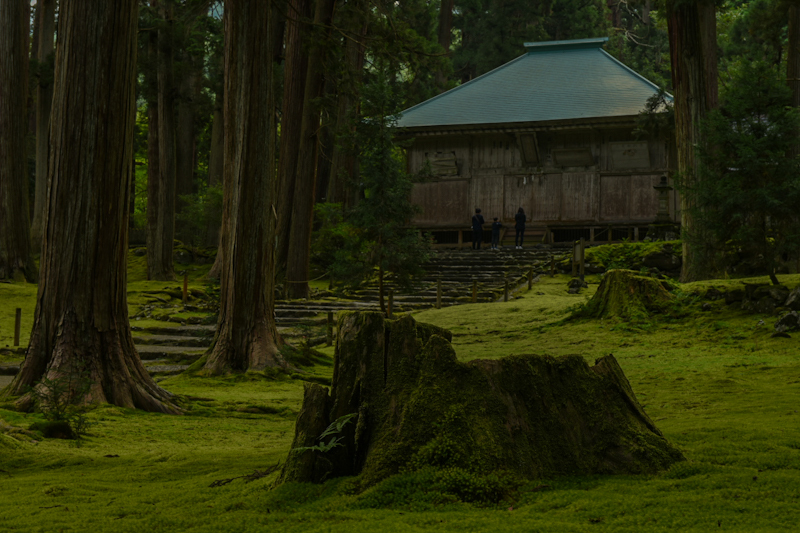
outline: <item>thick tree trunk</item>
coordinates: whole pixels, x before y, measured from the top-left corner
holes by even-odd
[[[33,217],[31,232],[32,249],[34,254],[39,254],[41,250],[42,236],[42,227],[44,216],[44,207],[46,199],[46,179],[49,149],[49,123],[53,92],[52,87],[53,80],[50,67],[54,50],[55,24],[55,0],[39,0],[37,10],[37,18],[39,27],[38,36],[38,59],[40,66],[40,74],[36,90],[36,138],[35,191]]]
[[[157,7],[164,20],[157,33],[156,61],[157,79],[159,162],[157,183],[148,185],[148,217],[147,248],[148,280],[174,280],[173,261],[173,250],[175,226],[176,185],[175,134],[175,105],[172,39],[172,7],[153,0],[152,5]]]
[[[299,152],[302,118],[306,81],[308,70],[308,58],[307,51],[304,47],[306,31],[305,25],[312,15],[312,2],[308,0],[290,0],[286,28],[286,55],[284,65],[284,86],[281,123],[281,131],[278,164],[278,201],[277,210],[278,214],[276,271],[285,271],[290,239],[291,217],[295,186],[295,179]]]
[[[675,0],[668,4],[668,29],[670,44],[671,68],[674,93],[676,138],[678,171],[683,184],[681,192],[681,216],[682,232],[690,235],[702,228],[694,228],[692,214],[695,205],[693,189],[697,166],[696,148],[704,143],[700,131],[700,123],[710,110],[718,106],[716,24],[714,3],[709,0],[694,2],[680,2]],[[692,244],[692,239],[683,239],[683,254],[682,281],[691,281],[709,277],[711,270],[701,246]]]
[[[800,1],[794,0],[789,4],[788,16],[789,20],[788,25],[787,81],[792,92],[792,105],[796,108],[800,108]],[[796,158],[800,153],[800,132],[798,132],[798,141],[793,150],[793,154]]]
[[[51,127],[51,160],[48,173],[48,193],[39,290],[30,344],[22,367],[7,391],[16,396],[43,378],[57,380],[78,375],[86,378],[91,385],[82,403],[110,403],[121,406],[170,413],[180,412],[170,401],[170,394],[157,386],[142,365],[133,345],[126,306],[127,204],[130,191],[135,95],[137,22],[137,0],[98,3],[91,0],[61,0]],[[30,394],[19,401],[21,407],[30,406]]]
[[[352,32],[358,32],[359,38],[347,39],[345,45],[344,71],[346,77],[339,83],[338,91],[336,135],[338,139],[334,144],[331,159],[330,174],[326,196],[327,201],[333,203],[342,203],[346,208],[349,203],[348,185],[354,178],[356,159],[352,149],[348,147],[355,132],[355,126],[360,111],[359,100],[366,47],[364,43],[368,27],[366,18],[363,14],[354,21]],[[356,5],[356,14],[365,13],[366,8],[361,9],[361,4]]]
[[[328,445],[336,438],[338,445],[326,452],[310,450],[289,453],[278,482],[319,482],[337,476],[358,476],[352,486],[360,491],[398,472],[434,467],[456,472],[479,465],[483,474],[506,470],[527,478],[562,475],[621,474],[653,473],[683,459],[681,453],[667,442],[637,400],[624,373],[613,356],[602,357],[591,367],[578,354],[559,358],[531,355],[458,363],[449,332],[433,326],[417,323],[409,316],[396,320],[385,320],[380,313],[348,313],[340,316],[334,360],[334,371],[331,392],[317,385],[307,386],[302,408],[298,416],[292,449]],[[353,419],[339,431],[321,439],[321,433],[333,423],[349,416]]]
[[[449,54],[451,45],[452,35],[454,0],[441,0],[440,7],[438,29],[438,44],[441,46],[445,53]],[[447,78],[441,67],[436,71],[435,78],[435,82],[440,91],[444,90],[447,83]]]
[[[28,179],[25,138],[26,134],[26,106],[28,91],[29,2],[22,0],[10,0],[0,3],[0,279],[12,279],[34,281],[38,275],[31,257],[30,224],[28,205]]]
[[[275,29],[270,20],[274,13],[269,3],[258,0],[228,0],[225,5],[224,19],[225,39],[225,87],[224,91],[225,143],[225,188],[222,241],[221,303],[216,338],[205,363],[204,371],[211,374],[257,370],[272,366],[287,367],[286,363],[279,351],[280,341],[274,319],[274,252],[276,187],[274,157],[275,123],[273,65],[273,52],[269,33]]]
[[[195,106],[194,102],[199,94],[199,82],[200,74],[195,71],[185,76],[181,82],[180,93],[180,100],[177,105],[176,142],[176,194],[178,198],[182,195],[188,195],[194,193],[194,173],[196,165],[195,148],[196,133],[194,124],[195,114]],[[176,205],[176,210],[181,211],[182,202],[178,201]],[[190,60],[186,58],[186,64]]]
[[[215,105],[212,122],[211,143],[209,157],[209,185],[214,186],[222,185],[224,162],[223,156],[224,136],[222,104],[221,95],[218,95],[219,106]]]
[[[315,10],[314,24],[324,29],[309,53],[308,70],[305,91],[301,131],[291,218],[290,236],[286,270],[287,296],[292,299],[307,298],[309,293],[308,281],[310,276],[310,251],[316,178],[316,158],[309,155],[316,153],[320,120],[320,110],[318,100],[324,85],[324,68],[325,42],[329,37],[329,29],[336,0],[318,0]]]

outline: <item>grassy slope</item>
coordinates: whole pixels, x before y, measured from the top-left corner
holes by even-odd
[[[207,487],[213,480],[247,474],[283,459],[292,441],[294,412],[300,409],[302,382],[251,378],[225,379],[170,378],[161,384],[173,392],[205,398],[193,401],[188,416],[172,417],[104,407],[90,414],[95,423],[80,449],[65,441],[47,441],[10,447],[0,439],[1,529],[25,531],[252,531],[267,529],[279,531],[436,531],[548,531],[789,530],[800,520],[800,431],[797,402],[800,391],[800,357],[797,339],[769,338],[773,318],[741,314],[716,301],[705,313],[687,299],[690,316],[681,321],[662,320],[634,327],[610,321],[559,324],[568,308],[583,301],[585,295],[567,296],[566,277],[547,278],[509,303],[469,305],[421,313],[417,319],[452,328],[459,358],[501,357],[510,353],[581,354],[589,360],[614,352],[640,400],[666,436],[681,448],[689,461],[652,477],[589,477],[534,481],[512,507],[480,508],[459,503],[440,507],[421,505],[391,509],[363,509],[364,500],[338,493],[339,480],[320,486],[287,486],[269,493],[271,477],[247,483],[240,479],[218,488]],[[0,409],[0,418],[23,428],[39,417]],[[790,287],[800,282],[796,275],[781,278]],[[316,367],[315,373],[330,375],[330,367]]]

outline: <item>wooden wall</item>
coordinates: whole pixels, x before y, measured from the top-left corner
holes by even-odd
[[[408,153],[408,168],[411,173],[421,171],[427,158],[455,154],[459,175],[437,177],[414,186],[411,200],[422,207],[423,212],[412,220],[417,226],[467,226],[475,208],[480,207],[488,223],[495,216],[506,222],[512,221],[518,208],[522,206],[532,224],[560,224],[647,223],[656,217],[659,197],[653,187],[667,171],[669,153],[667,142],[657,139],[642,141],[632,138],[629,128],[612,130],[573,130],[546,134],[538,133],[536,137],[541,167],[524,167],[516,136],[504,134],[425,137],[418,139]],[[595,163],[578,167],[564,166],[573,162]]]

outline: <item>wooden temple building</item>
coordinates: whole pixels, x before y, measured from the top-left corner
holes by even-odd
[[[606,38],[524,44],[527,53],[477,78],[408,109],[401,113],[397,124],[400,136],[414,139],[407,153],[409,172],[416,173],[428,167],[429,178],[414,185],[412,200],[422,211],[412,220],[415,226],[432,233],[437,244],[456,245],[471,243],[470,220],[475,208],[480,207],[488,224],[496,216],[513,231],[514,215],[521,206],[528,217],[526,243],[568,241],[583,237],[589,241],[613,241],[644,238],[649,223],[655,220],[658,209],[658,193],[653,188],[674,166],[674,138],[636,138],[633,133],[636,117],[659,88],[602,50]],[[669,207],[671,220],[680,220],[678,198],[670,192]]]

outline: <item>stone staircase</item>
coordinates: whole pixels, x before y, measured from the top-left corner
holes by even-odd
[[[455,250],[441,249],[435,251],[425,268],[426,273],[410,291],[403,290],[388,279],[385,285],[385,294],[393,293],[393,312],[405,312],[435,307],[437,303],[437,288],[441,283],[441,305],[445,307],[472,302],[473,283],[476,284],[476,301],[485,303],[502,300],[506,281],[511,291],[525,284],[530,270],[535,276],[549,271],[552,254],[563,254],[566,250],[556,246],[537,245],[520,250],[509,247],[493,250],[487,246],[480,250],[462,249]],[[140,326],[132,322],[133,339],[140,357],[150,373],[157,377],[180,373],[205,353],[213,340],[215,325],[178,324],[165,313],[159,326]],[[357,310],[379,310],[377,285],[369,285],[357,290],[336,295],[323,293],[313,300],[278,300],[275,304],[275,315],[279,333],[291,343],[304,342],[311,346],[326,343],[326,326],[328,313]],[[0,384],[18,371],[18,364],[0,364]]]

